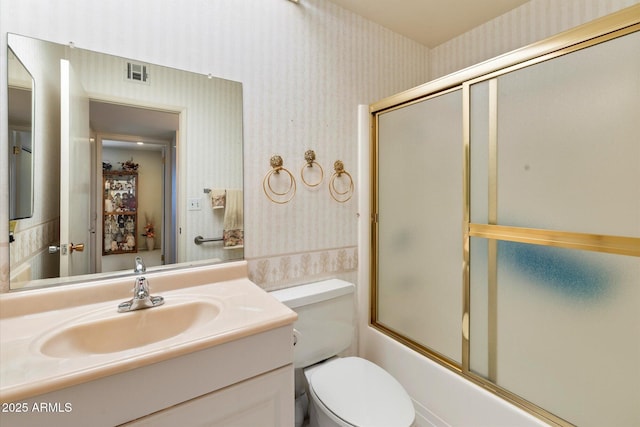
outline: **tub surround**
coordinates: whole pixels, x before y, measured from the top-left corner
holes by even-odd
[[[107,280],[61,288],[50,288],[0,295],[0,402],[13,402],[52,392],[194,353],[263,333],[292,325],[297,316],[294,312],[278,302],[248,279],[246,261],[145,275],[151,284],[151,294],[165,297],[165,306],[129,313],[116,313],[118,303],[131,299],[132,277]],[[179,309],[178,305],[195,301],[215,307],[213,319],[167,339],[116,352],[87,354],[76,353],[54,357],[41,353],[42,345],[51,335],[77,323],[105,317],[150,314],[152,310]]]

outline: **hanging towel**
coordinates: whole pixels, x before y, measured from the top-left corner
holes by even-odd
[[[226,202],[224,216],[223,245],[225,249],[229,249],[242,248],[244,243],[243,228],[243,194],[242,190],[226,190]]]
[[[225,189],[213,189],[209,192],[211,203],[212,209],[221,209],[225,207],[226,191]]]

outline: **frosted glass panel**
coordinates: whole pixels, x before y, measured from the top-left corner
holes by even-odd
[[[488,243],[486,239],[470,238],[470,256],[469,260],[470,280],[470,323],[469,327],[470,333],[470,361],[469,370],[485,378],[489,378],[489,361],[490,357],[489,338],[489,314],[490,310],[489,303],[488,262]],[[495,352],[495,348],[491,348],[491,352]],[[491,308],[495,313],[495,306]]]
[[[498,108],[497,131],[498,224],[598,234],[640,237],[640,93],[640,56],[629,52],[640,52],[640,33],[635,33],[498,77],[497,88],[497,104]],[[472,153],[481,138],[475,139],[472,127]],[[474,204],[471,208],[475,218],[479,205]],[[475,181],[474,189],[485,184]]]
[[[470,181],[471,185],[470,200],[470,219],[472,223],[488,224],[488,206],[489,198],[488,194],[489,178],[489,87],[488,80],[470,86],[470,142],[470,157],[471,161],[470,168]]]
[[[487,353],[494,352],[497,362],[496,383],[574,424],[582,426],[640,426],[640,323],[637,316],[640,303],[640,258],[499,241],[497,261],[497,297],[493,305],[488,302],[486,272],[481,265],[472,264],[471,285],[472,302],[471,335],[472,348],[471,369],[480,374],[486,373]],[[486,318],[493,309],[498,319],[496,348],[490,349],[486,339]],[[481,263],[486,257],[487,240],[472,238],[471,257]]]
[[[379,192],[378,287],[378,322],[435,351],[459,363],[461,359],[462,271],[461,272],[463,203],[461,191],[463,166],[462,145],[462,106],[461,91],[459,90],[379,115],[379,161],[378,178]]]

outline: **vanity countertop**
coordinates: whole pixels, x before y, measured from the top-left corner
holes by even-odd
[[[5,294],[0,295],[0,402],[13,402],[123,372],[236,340],[293,323],[298,316],[248,279],[246,261],[172,271],[146,276],[151,286],[151,294],[164,296],[165,305],[129,313],[117,313],[118,303],[131,299],[132,277],[68,286]],[[110,318],[117,316],[135,316],[155,310],[172,310],[186,301],[210,302],[218,309],[214,320],[203,322],[204,326],[188,330],[166,339],[119,351],[54,357],[43,353],[42,344],[53,335],[85,319],[92,320],[107,313]]]

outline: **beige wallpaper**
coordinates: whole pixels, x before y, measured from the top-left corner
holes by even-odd
[[[340,8],[327,0],[302,0],[297,4],[284,0],[165,0],[113,1],[60,0],[54,4],[46,0],[0,0],[0,61],[6,62],[6,31],[63,43],[71,41],[81,47],[243,82],[244,122],[245,252],[253,279],[266,288],[277,288],[327,276],[348,275],[355,281],[357,233],[357,197],[342,205],[330,198],[327,187],[334,160],[341,159],[350,173],[357,177],[357,104],[368,104],[461,68],[543,38],[635,3],[630,0],[534,0],[507,14],[434,49],[428,49]],[[262,180],[269,169],[269,157],[279,153],[298,182],[297,196],[288,204],[276,205],[263,195]],[[318,189],[307,189],[298,179],[306,149],[314,149],[325,172],[325,183]],[[8,277],[7,213],[5,208],[0,213],[0,287],[6,290]],[[0,201],[6,206],[6,175],[0,173]],[[0,102],[0,119],[6,124],[6,102]],[[0,134],[0,151],[7,149],[7,137]],[[0,169],[6,170],[6,158],[0,155]],[[6,89],[0,85],[0,99],[6,100]],[[0,80],[6,81],[6,69],[0,70]]]
[[[441,45],[432,49],[430,53],[430,78],[434,79],[546,38],[595,19],[640,2],[639,0],[532,0],[527,3],[495,19]]]
[[[156,0],[88,2],[84,0],[62,0],[54,5],[46,0],[0,0],[0,27],[2,39],[0,58],[4,61],[7,31],[63,43],[73,41],[75,46],[243,82],[245,218],[245,256],[249,260],[252,276],[265,287],[277,287],[356,270],[356,199],[340,205],[331,199],[326,186],[336,159],[344,160],[346,170],[356,177],[357,143],[357,107],[419,84],[428,79],[428,49],[344,10],[325,0],[304,0],[298,5],[285,0],[219,0],[212,2],[197,0]],[[262,194],[262,178],[269,169],[269,157],[279,153],[298,181],[298,192],[288,205],[274,205]],[[304,161],[304,151],[314,149],[325,172],[325,182],[319,189],[309,190],[300,183],[299,171]],[[0,284],[6,289],[8,274],[8,251],[5,210],[0,215]],[[6,181],[4,175],[0,179],[0,197],[6,201]],[[0,135],[0,150],[6,149],[6,137]],[[197,168],[191,168],[189,179],[197,180]],[[0,101],[2,117],[6,117],[5,103]],[[7,99],[3,87],[0,94]]]

